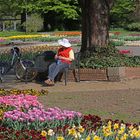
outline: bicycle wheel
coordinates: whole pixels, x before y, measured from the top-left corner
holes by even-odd
[[[11,65],[7,62],[0,62],[0,71],[1,75],[5,75],[6,73],[10,71],[11,67]]]
[[[21,79],[19,80],[28,82],[33,80],[33,78],[34,80],[37,74],[37,71],[33,68],[34,66],[33,62],[29,60],[24,60],[22,61],[21,61],[16,64],[15,71],[17,79]]]

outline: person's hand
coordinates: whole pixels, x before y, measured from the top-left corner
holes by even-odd
[[[58,55],[58,59],[63,59],[65,57],[59,56]]]
[[[55,55],[55,59],[59,59],[59,56],[57,55]]]

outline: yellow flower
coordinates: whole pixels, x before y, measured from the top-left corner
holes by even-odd
[[[86,138],[86,140],[91,140],[91,137],[88,135]]]
[[[119,140],[119,138],[117,136],[115,140]]]
[[[46,137],[47,133],[47,132],[43,130],[41,133],[41,136]]]
[[[125,125],[121,125],[120,131],[119,129],[118,132],[119,136],[120,135],[124,133],[125,131],[125,127],[126,129]]]
[[[118,129],[119,128],[119,124],[117,123],[115,123],[114,126],[114,130]]]
[[[131,130],[135,127],[132,125],[128,127],[130,128],[129,129]]]
[[[74,135],[75,137],[76,133],[76,131],[73,127],[72,129],[68,129],[68,135]]]
[[[139,138],[140,136],[140,130],[138,128],[138,130],[135,128],[130,131],[129,132],[131,137],[134,138],[134,137]]]
[[[0,110],[0,115],[4,114],[3,113],[3,110],[1,108]]]
[[[47,34],[43,34],[43,35],[40,36],[42,37],[47,37],[51,36]]]
[[[93,140],[100,140],[102,139],[98,136],[96,134],[93,138]]]
[[[59,137],[58,135],[57,140],[64,140],[64,137],[60,136]]]
[[[103,126],[103,132],[105,137],[107,137],[111,135],[112,135],[111,127],[107,127],[109,126],[105,127],[107,126]]]
[[[127,140],[128,134],[125,133],[121,138],[120,140]]]
[[[111,126],[112,124],[112,122],[110,120],[108,123],[108,126]]]
[[[85,129],[81,126],[79,126],[78,129],[79,132],[82,133],[83,133]]]
[[[135,134],[136,139],[137,138],[140,138],[140,130],[138,130]]]

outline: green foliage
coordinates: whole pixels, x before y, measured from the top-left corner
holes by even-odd
[[[40,31],[43,27],[43,21],[41,17],[37,14],[32,14],[31,16],[27,18],[27,21],[22,25],[25,27],[27,32],[35,32]]]
[[[62,1],[56,0],[40,0],[38,1],[36,6],[37,6],[39,11],[44,11],[42,12],[46,13],[50,11],[53,11],[60,14],[65,20],[65,18],[70,19],[77,19],[79,17],[80,7],[79,9],[77,0],[60,0]]]
[[[140,66],[140,57],[129,57],[125,55],[119,54],[118,50],[113,46],[109,46],[105,48],[102,48],[98,47],[93,50],[89,50],[85,52],[85,53],[81,55],[80,67],[85,68],[103,68],[112,67],[129,66]]]
[[[130,31],[140,31],[140,22],[134,22],[136,23],[127,24],[129,25],[125,26],[125,30],[126,29]]]
[[[113,41],[109,42],[112,44],[110,45],[117,46],[123,46],[124,45],[124,41],[120,40],[122,41]]]
[[[42,130],[46,128],[50,128],[63,127],[66,125],[73,126],[75,124],[79,124],[81,121],[81,117],[76,116],[72,119],[56,120],[47,120],[42,122],[38,120],[33,121],[35,122],[26,121],[22,122],[21,121],[17,121],[7,118],[9,119],[3,119],[2,121],[2,125],[8,127],[8,128],[12,128],[14,130],[25,130],[23,129],[30,130]]]
[[[131,21],[132,21],[132,16],[130,15],[134,12],[135,8],[135,1],[133,0],[116,0],[114,5],[112,9],[111,10],[111,14],[110,12],[111,16],[111,21],[114,26],[114,27],[121,26],[123,27],[125,24]]]
[[[119,36],[114,35],[114,36],[109,37],[112,39],[117,39],[121,41],[119,41],[121,45],[121,42],[128,41],[139,41],[140,40],[140,36],[132,36],[128,35],[130,36],[126,35],[127,36],[123,35],[119,35]],[[115,44],[113,43],[112,43],[113,45]],[[119,44],[119,43],[118,42],[118,44]]]
[[[17,0],[7,0],[6,2],[2,1],[0,1],[0,16],[2,17],[9,16],[13,16],[17,15],[17,12],[19,12],[18,4],[19,4]]]
[[[1,53],[0,56],[0,61],[5,62],[10,62],[12,60],[12,56],[8,54],[11,54],[9,53]]]

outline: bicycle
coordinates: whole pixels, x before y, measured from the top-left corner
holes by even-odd
[[[26,74],[27,67],[33,67],[34,65],[34,63],[32,61],[28,60],[22,60],[21,57],[20,49],[17,47],[12,47],[11,51],[12,57],[11,61],[9,62],[1,61],[0,64],[0,81],[3,82],[3,76],[7,74],[7,73],[13,69],[14,69],[14,71],[18,80],[19,78],[21,81],[25,81],[26,77],[25,73]],[[37,74],[37,72],[35,71],[31,71],[29,75],[28,76],[28,80],[31,80],[35,78]]]

